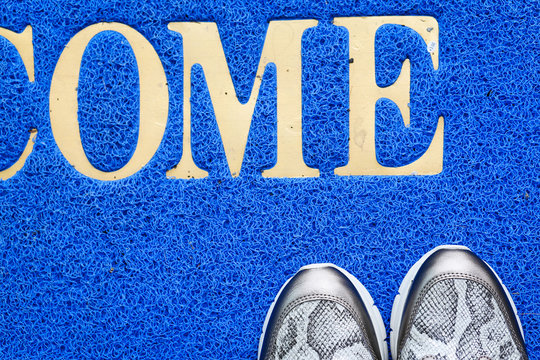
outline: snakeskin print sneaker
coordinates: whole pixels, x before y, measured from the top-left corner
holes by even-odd
[[[258,360],[354,360],[387,360],[388,356],[385,328],[380,314],[367,290],[359,281],[346,271],[332,264],[313,264],[302,268],[282,287],[267,314],[259,345]]]
[[[390,342],[393,359],[406,360],[423,360],[450,359],[471,360],[528,359],[523,338],[523,331],[513,302],[508,291],[494,271],[466,247],[445,245],[434,249],[421,258],[409,271],[402,283],[392,309]]]

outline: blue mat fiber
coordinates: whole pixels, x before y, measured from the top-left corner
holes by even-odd
[[[540,45],[539,4],[534,1],[354,1],[350,0],[304,1],[22,1],[8,0],[0,2],[0,26],[20,33],[29,24],[33,29],[36,82],[28,82],[21,59],[11,44],[0,37],[0,170],[9,167],[21,154],[32,128],[38,129],[34,150],[18,175],[0,183],[0,359],[256,359],[259,336],[266,311],[282,283],[305,263],[332,262],[355,274],[373,295],[387,324],[398,285],[410,266],[431,248],[446,243],[467,245],[494,267],[512,293],[523,323],[530,359],[540,359],[540,241],[539,237]],[[166,72],[170,96],[169,119],[161,147],[147,166],[129,178],[113,182],[96,181],[77,172],[61,154],[51,132],[48,98],[52,75],[64,45],[81,29],[101,21],[126,23],[144,35],[156,49]],[[265,71],[240,178],[230,178],[202,68],[193,68],[193,152],[197,164],[210,172],[203,180],[171,180],[165,175],[182,157],[182,36],[166,28],[173,21],[216,21],[239,99],[248,100],[269,20],[306,18],[319,19],[319,24],[302,35],[304,159],[309,166],[321,169],[320,178],[292,179],[266,179],[259,174],[276,162],[276,71],[271,64]],[[440,68],[434,72],[415,32],[395,25],[384,25],[376,37],[377,75],[378,85],[391,84],[400,72],[400,60],[411,58],[411,128],[404,128],[395,105],[383,99],[377,105],[377,152],[380,163],[389,166],[403,165],[419,157],[429,146],[439,114],[445,117],[444,170],[436,176],[333,176],[333,170],[348,160],[348,31],[331,24],[335,16],[430,15],[437,19],[440,29]],[[79,84],[79,118],[84,148],[92,164],[106,172],[121,168],[133,154],[138,132],[138,75],[134,55],[123,36],[107,31],[95,37],[85,51]]]

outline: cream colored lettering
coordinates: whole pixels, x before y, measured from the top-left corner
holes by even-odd
[[[304,31],[318,23],[314,20],[270,21],[256,75],[256,79],[248,102],[243,104],[238,101],[219,35],[218,29],[215,23],[205,23],[183,22],[169,24],[169,29],[181,34],[183,39],[184,67],[183,155],[179,164],[167,172],[167,176],[174,178],[203,178],[208,174],[194,163],[191,146],[191,69],[193,65],[200,64],[204,70],[208,87],[230,172],[233,177],[239,176],[243,160],[252,118],[264,71],[267,64],[274,63],[277,70],[277,163],[273,168],[263,171],[263,177],[315,177],[319,175],[318,169],[309,168],[303,161],[302,148],[301,39]]]
[[[438,69],[438,44],[439,30],[437,21],[433,17],[419,16],[364,17],[336,18],[333,24],[345,27],[349,32],[349,57],[355,60],[350,65],[350,124],[349,161],[347,165],[336,169],[335,174],[344,176],[351,175],[428,175],[437,174],[442,171],[443,153],[443,137],[444,119],[440,116],[433,139],[427,151],[418,159],[410,164],[399,167],[389,167],[383,166],[376,160],[375,139],[375,103],[381,98],[387,98],[395,102],[401,111],[406,127],[410,122],[410,112],[408,106],[410,94],[410,64],[407,59],[403,64],[401,74],[394,84],[385,88],[378,87],[375,78],[375,35],[378,28],[385,24],[396,24],[405,26],[414,30],[422,36],[430,53],[434,67]]]
[[[34,59],[32,37],[32,30],[31,26],[27,26],[23,32],[19,33],[13,32],[4,28],[0,28],[0,35],[9,41],[17,50],[23,62],[28,77],[30,82],[35,82],[34,67]],[[14,176],[17,172],[21,170],[33,149],[35,138],[37,134],[37,130],[33,128],[30,132],[29,139],[22,154],[16,162],[8,168],[0,171],[0,180],[6,180]]]
[[[79,172],[89,177],[100,180],[116,180],[128,177],[134,174],[147,164],[156,152],[162,140],[166,126],[168,114],[168,88],[162,63],[151,44],[138,32],[129,26],[119,23],[99,23],[87,27],[76,34],[65,47],[56,66],[51,83],[50,98],[50,115],[52,131],[57,144],[63,154],[71,165]],[[77,111],[78,107],[77,90],[82,57],[88,44],[93,37],[104,31],[114,31],[123,35],[131,45],[138,66],[140,90],[140,109],[138,138],[136,148],[133,155],[126,165],[117,171],[106,172],[96,169],[89,161],[84,151],[80,135]]]

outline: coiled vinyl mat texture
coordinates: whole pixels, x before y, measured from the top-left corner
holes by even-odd
[[[351,1],[208,1],[25,1],[5,0],[0,3],[0,27],[19,32],[32,25],[36,79],[30,84],[16,49],[0,36],[0,170],[10,167],[21,155],[31,129],[38,129],[33,151],[20,173],[0,183],[0,359],[256,359],[259,336],[266,312],[282,283],[302,265],[315,262],[332,262],[356,275],[373,296],[388,326],[393,298],[407,269],[429,249],[446,243],[466,245],[495,268],[512,293],[521,318],[531,359],[540,359],[540,242],[539,238],[540,42],[539,4],[534,1]],[[65,45],[79,30],[99,22],[119,22],[133,27],[148,39],[162,60],[169,87],[169,117],[163,141],[153,159],[137,174],[119,181],[98,181],[78,173],[61,154],[52,133],[49,114],[49,91],[55,66]],[[276,162],[276,69],[272,64],[265,70],[240,177],[230,177],[202,67],[194,66],[192,84],[183,84],[182,36],[166,28],[173,21],[216,21],[239,100],[248,100],[269,21],[281,19],[318,19],[318,25],[302,35],[303,153],[306,165],[320,169],[321,177],[298,179],[263,178],[260,172]],[[376,123],[377,157],[386,167],[407,164],[422,155],[432,139],[438,116],[444,116],[444,169],[436,176],[334,176],[334,169],[348,163],[349,89],[348,31],[331,23],[335,16],[429,15],[437,19],[440,30],[440,67],[434,71],[419,35],[402,26],[384,25],[376,36],[377,82],[381,87],[395,81],[405,57],[411,59],[411,127],[405,128],[395,105],[387,100],[378,101]],[[139,82],[135,57],[126,39],[116,32],[104,32],[92,39],[83,56],[78,91],[80,132],[87,157],[96,168],[109,172],[120,168],[128,162],[135,149],[139,123]],[[184,86],[192,86],[194,160],[210,174],[199,180],[168,179],[166,174],[182,157],[182,96]]]

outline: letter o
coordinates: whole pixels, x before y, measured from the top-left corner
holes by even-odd
[[[77,33],[68,43],[62,53],[57,64],[52,78],[49,101],[52,132],[59,149],[71,165],[79,172],[94,179],[110,181],[122,179],[133,175],[149,162],[159,147],[164,134],[167,122],[169,97],[166,78],[162,63],[152,45],[138,32],[129,26],[119,23],[100,23],[89,26]],[[114,31],[123,35],[131,46],[136,59],[139,74],[140,100],[139,128],[137,144],[133,155],[126,165],[115,171],[105,172],[95,168],[89,161],[84,151],[81,140],[77,113],[78,107],[77,91],[82,57],[88,44],[93,37],[103,31]]]

